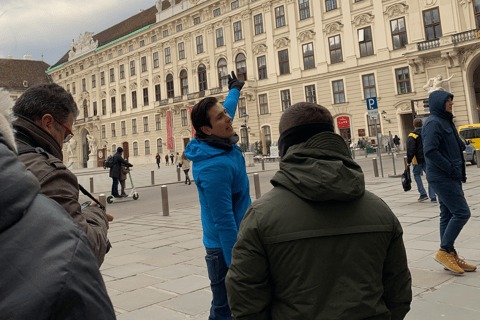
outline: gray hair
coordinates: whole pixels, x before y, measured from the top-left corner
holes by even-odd
[[[50,114],[64,124],[72,114],[74,119],[78,116],[79,111],[75,102],[71,94],[67,92],[64,88],[59,85],[54,83],[49,84],[45,84],[35,85],[31,87],[17,99],[13,108],[14,114],[23,116],[34,122],[40,121],[45,114]],[[56,129],[61,129],[59,124],[55,122]]]

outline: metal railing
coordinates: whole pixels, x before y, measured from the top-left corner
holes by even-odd
[[[191,93],[193,94],[188,94],[187,97],[188,100],[200,98],[205,96],[205,91],[199,91],[201,92]]]
[[[210,94],[212,95],[222,93],[223,89],[223,87],[217,87],[219,88],[210,89]]]
[[[163,106],[168,104],[168,99],[163,99],[165,100],[160,100],[159,102],[159,106]]]
[[[456,44],[469,41],[475,40],[479,38],[480,38],[480,29],[473,29],[475,30],[471,30],[459,33],[452,35],[452,40],[453,44]]]
[[[180,102],[183,100],[183,96],[177,96],[179,97],[174,97],[173,99],[173,103]]]
[[[433,39],[435,40],[431,40],[420,42],[417,45],[418,51],[422,51],[431,49],[436,48],[440,46],[440,42],[439,39]]]

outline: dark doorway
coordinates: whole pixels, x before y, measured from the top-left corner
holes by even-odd
[[[184,150],[186,148],[190,141],[190,139],[188,138],[184,138],[183,140],[184,146]]]
[[[339,129],[341,137],[345,140],[346,140],[348,146],[350,145],[351,141],[351,135],[350,128],[343,128]]]
[[[87,168],[87,166],[89,158],[89,152],[90,152],[89,148],[89,144],[87,139],[86,136],[89,133],[87,132],[86,131],[84,137],[83,135],[82,143],[82,147],[83,153],[82,151],[83,159],[83,168]]]
[[[414,130],[412,118],[412,114],[410,113],[406,114],[401,114],[402,129],[403,133],[402,137],[400,137],[401,141],[400,143],[406,146],[406,141],[409,134]]]
[[[123,156],[126,161],[130,161],[128,160],[129,158],[129,147],[128,142],[124,142],[123,145]]]

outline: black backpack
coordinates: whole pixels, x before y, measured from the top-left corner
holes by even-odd
[[[109,155],[105,161],[104,161],[103,165],[104,169],[111,168],[114,166],[114,159],[112,155],[110,155],[110,157]]]

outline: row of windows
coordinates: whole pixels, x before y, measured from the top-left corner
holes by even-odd
[[[189,124],[188,122],[187,109],[181,109],[181,118],[182,126],[188,126]],[[143,119],[143,132],[149,132],[149,116],[145,116]],[[161,118],[159,114],[155,114],[155,130],[161,130]],[[131,126],[132,134],[138,134],[137,119],[132,119]],[[121,136],[126,136],[126,121],[121,121],[120,126],[121,124]],[[116,123],[111,123],[111,137],[117,137],[116,127]],[[101,131],[102,139],[106,139],[106,125],[102,125]],[[171,120],[173,127],[173,114]]]
[[[442,36],[442,32],[440,16],[438,7],[422,11],[425,34],[427,41],[437,39]],[[390,21],[390,26],[393,48],[394,50],[404,48],[408,42],[407,38],[405,17],[394,19]],[[369,56],[374,54],[372,33],[371,26],[357,30],[358,39],[361,57]],[[340,35],[328,38],[331,63],[337,63],[343,61]],[[275,8],[275,23],[277,28],[281,27],[285,25],[285,14],[284,5]],[[300,18],[303,19],[310,17],[310,6],[308,0],[299,0]],[[263,14],[254,15],[254,29],[255,35],[260,34],[264,32],[263,21]],[[235,41],[243,40],[242,29],[242,22],[233,22],[234,36]],[[215,29],[216,41],[216,47],[225,46],[223,28]],[[475,19],[478,27],[480,27],[480,0],[473,1]],[[204,52],[203,36],[201,35],[196,37],[196,52],[199,54]],[[337,0],[326,0],[326,4],[327,12],[337,8]],[[183,42],[178,44],[178,49],[179,59],[185,59],[185,45]],[[171,58],[170,47],[165,48],[165,64],[171,63]],[[153,62],[154,68],[159,68],[159,60],[158,51],[153,54]],[[147,72],[146,57],[141,57],[141,64],[142,72]],[[131,75],[135,75],[135,62],[131,60],[130,65]],[[120,78],[124,79],[124,66],[120,65]],[[110,82],[114,81],[113,72],[111,68],[110,73]],[[215,16],[220,15],[220,8],[213,11]],[[200,18],[194,18],[194,24],[200,23]],[[105,85],[104,75],[101,75],[101,84]],[[74,69],[72,69],[65,75],[74,74]],[[163,35],[168,37],[168,30],[165,30]],[[119,50],[117,55],[122,55],[124,50]],[[144,40],[140,40],[140,47],[144,45]],[[129,45],[129,51],[133,51],[133,45]],[[151,38],[152,42],[156,41],[156,35]],[[181,25],[177,25],[177,31],[181,30]],[[110,53],[108,57],[112,59],[114,54]],[[83,70],[83,65],[80,65],[80,70]],[[101,57],[99,63],[104,62]],[[59,74],[59,80],[63,76]]]
[[[409,76],[409,67],[395,68],[395,75],[397,90],[397,94],[405,94],[411,92],[410,76]],[[376,97],[376,86],[374,73],[366,75],[362,75],[362,83],[364,98]],[[333,100],[334,104],[346,103],[344,85],[343,80],[333,80],[332,84]],[[291,98],[290,89],[280,91],[282,112],[291,106]],[[315,85],[310,85],[305,87],[305,93],[306,101],[316,103],[316,94]],[[260,114],[268,114],[268,101],[266,93],[259,95],[259,102]],[[245,98],[240,98],[238,105],[238,113],[240,118],[247,113]],[[183,109],[181,112],[182,126],[188,126],[187,110]],[[132,108],[137,108],[137,92],[132,90]],[[121,94],[121,101],[122,111],[126,111],[126,94]],[[116,97],[111,97],[111,113],[116,113]],[[186,78],[182,78],[182,90],[187,90],[183,93],[188,93],[188,82]],[[148,105],[148,88],[143,88],[144,100],[144,105]],[[84,118],[88,118],[88,111],[87,102],[85,99],[83,104],[84,110]],[[160,100],[160,85],[156,85],[155,88],[157,102]],[[102,115],[106,115],[106,99],[101,100],[102,108]],[[156,114],[156,130],[160,130],[160,116]],[[144,132],[148,132],[148,117],[144,117]],[[97,116],[97,102],[93,102],[93,115]],[[136,127],[136,119],[132,124],[132,132],[137,134]],[[173,89],[173,76],[172,78],[172,91]],[[122,135],[125,135],[124,131],[122,129]],[[124,129],[123,123],[121,128]]]

